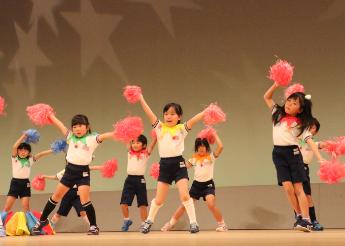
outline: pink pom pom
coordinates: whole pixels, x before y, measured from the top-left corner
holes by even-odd
[[[298,83],[296,84],[294,84],[288,87],[285,91],[285,98],[287,98],[291,95],[297,92],[301,92],[303,93],[305,92],[304,87],[304,86]]]
[[[31,184],[33,188],[34,189],[38,191],[43,191],[45,188],[45,184],[46,186],[45,179],[40,175],[38,175],[34,177],[31,183]]]
[[[150,168],[150,176],[157,180],[159,176],[160,164],[158,163],[153,163]]]
[[[199,132],[198,137],[203,139],[203,138],[207,139],[207,140],[210,144],[214,144],[215,142],[215,140],[216,130],[211,127],[208,127]]]
[[[112,178],[115,174],[118,169],[118,161],[116,159],[112,159],[105,162],[101,170],[103,178]]]
[[[157,139],[157,134],[154,128],[153,130],[152,128],[151,133],[151,137],[155,139],[156,137]]]
[[[338,137],[331,140],[328,140],[324,142],[324,146],[322,149],[326,152],[330,154],[331,156],[335,158],[342,155],[345,155],[345,137]]]
[[[334,160],[330,161],[325,161],[321,163],[320,168],[318,172],[318,174],[321,180],[329,184],[337,183],[340,182],[341,179],[345,177],[345,167],[341,162],[340,164],[337,160]]]
[[[50,115],[55,114],[53,109],[50,105],[44,104],[35,104],[37,105],[29,106],[26,109],[27,114],[30,119],[35,125],[42,126],[52,124],[52,122],[49,117]]]
[[[204,111],[204,121],[205,125],[214,125],[221,122],[225,122],[226,120],[226,115],[220,107],[215,103],[211,103]]]
[[[136,86],[126,86],[124,89],[123,95],[126,99],[128,102],[133,104],[140,100],[140,96],[142,93],[142,91],[140,87]]]
[[[277,62],[273,65],[270,68],[269,75],[269,79],[273,80],[275,83],[281,86],[286,86],[291,82],[293,74],[293,71],[294,67],[286,61],[281,60],[277,60]]]
[[[6,115],[5,114],[5,112],[4,112],[6,104],[5,103],[5,99],[4,98],[0,96],[0,116]]]
[[[128,117],[114,124],[114,137],[116,140],[124,142],[124,143],[128,143],[136,138],[143,133],[144,129],[142,118],[135,116],[131,117]]]

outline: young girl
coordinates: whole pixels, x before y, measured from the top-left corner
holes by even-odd
[[[223,145],[220,139],[216,133],[215,136],[217,147],[215,151],[210,154],[211,150],[207,139],[196,138],[195,143],[195,153],[192,158],[188,160],[187,165],[188,167],[195,166],[194,176],[194,180],[191,188],[189,192],[190,196],[195,200],[198,200],[202,197],[204,201],[206,201],[208,207],[212,213],[218,224],[216,231],[219,232],[224,232],[228,230],[227,226],[224,221],[223,217],[220,211],[216,206],[215,201],[215,187],[213,179],[214,165],[216,160],[222,152]],[[169,221],[162,227],[161,231],[168,231],[172,229],[178,220],[183,214],[185,210],[184,206],[180,206],[176,211]]]
[[[26,133],[23,133],[20,137],[15,143],[12,148],[12,178],[9,191],[7,197],[3,211],[5,213],[9,212],[13,206],[17,198],[20,198],[22,206],[22,209],[24,213],[30,210],[29,203],[29,199],[31,196],[30,180],[29,180],[31,168],[40,158],[48,155],[52,153],[52,150],[43,151],[35,155],[31,155],[31,148],[30,144],[24,142],[27,137]],[[0,234],[4,234],[2,232],[4,228],[1,222],[0,229]]]
[[[99,229],[96,223],[96,216],[95,211],[90,199],[90,172],[89,165],[92,160],[94,151],[103,140],[111,138],[114,134],[110,132],[102,134],[91,133],[90,125],[88,119],[85,115],[78,114],[73,117],[71,123],[72,130],[70,130],[59,120],[55,116],[53,113],[49,117],[52,122],[61,132],[67,139],[67,143],[69,144],[66,157],[68,163],[65,169],[65,173],[57,186],[56,190],[45,206],[39,221],[32,230],[34,235],[40,235],[43,227],[49,223],[48,218],[49,214],[53,211],[57,204],[71,188],[75,185],[77,186],[82,206],[86,212],[90,225],[88,235],[99,235]]]
[[[272,112],[273,130],[273,137],[274,147],[272,156],[277,172],[278,184],[283,186],[290,203],[297,215],[296,229],[307,232],[311,231],[312,225],[309,217],[308,202],[304,192],[302,183],[307,180],[306,174],[304,169],[303,160],[298,145],[300,139],[308,143],[311,149],[317,157],[320,162],[323,161],[317,147],[312,139],[312,135],[309,130],[312,120],[312,104],[310,100],[310,96],[300,92],[293,93],[287,98],[283,106],[277,105],[272,99],[274,92],[279,86],[274,83],[267,91],[263,97],[267,105]]]
[[[78,193],[78,190],[76,185],[74,185],[63,197],[58,210],[53,216],[51,220],[51,223],[54,228],[55,226],[62,216],[67,217],[72,207],[74,208],[78,216],[84,219],[89,226],[89,222],[85,211],[81,204],[80,197]],[[42,175],[41,177],[45,179],[56,180],[61,181],[62,178],[65,172],[65,168],[55,175]],[[101,170],[103,166],[96,166],[94,165],[89,167],[91,172],[91,170]]]
[[[301,141],[300,144],[301,153],[303,157],[304,168],[307,176],[307,181],[303,182],[303,188],[305,193],[307,197],[309,209],[309,213],[312,225],[313,225],[312,229],[315,231],[321,231],[324,229],[322,225],[317,221],[315,209],[313,201],[311,194],[311,188],[309,172],[309,166],[312,162],[314,154],[308,145],[303,141]],[[315,118],[313,118],[311,123],[310,132],[313,136],[314,137],[318,132],[320,128],[320,124],[318,120]],[[318,144],[319,149],[321,148],[322,144],[321,142],[316,142],[317,146]]]
[[[147,196],[146,183],[144,175],[145,173],[148,159],[156,143],[156,138],[154,138],[150,145],[147,148],[147,139],[144,135],[140,135],[137,139],[133,140],[128,147],[127,177],[124,184],[122,192],[121,200],[120,204],[122,213],[124,220],[120,231],[128,231],[130,226],[132,222],[129,217],[129,211],[128,206],[131,206],[135,195],[137,198],[137,206],[139,207],[142,224],[142,226],[147,218],[147,205],[148,207]]]
[[[140,101],[142,106],[156,132],[160,158],[160,171],[158,179],[156,197],[152,200],[148,217],[142,228],[142,233],[148,233],[154,222],[155,217],[159,209],[163,204],[166,198],[169,188],[173,181],[176,183],[182,203],[186,209],[190,222],[190,233],[197,233],[199,229],[196,219],[193,199],[189,196],[188,187],[188,175],[184,158],[182,156],[184,149],[184,140],[192,126],[203,118],[204,114],[204,111],[194,116],[194,117],[182,124],[180,122],[183,112],[181,106],[175,103],[168,103],[163,109],[164,122],[159,121],[156,115],[152,111],[144,99],[144,98],[141,94]]]

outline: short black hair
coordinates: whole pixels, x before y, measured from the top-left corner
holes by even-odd
[[[194,151],[197,152],[198,152],[198,148],[202,146],[204,146],[205,147],[207,152],[210,152],[211,151],[209,143],[207,139],[205,138],[196,138],[195,142],[195,146]]]
[[[76,125],[87,125],[85,126],[89,127],[89,122],[88,117],[82,114],[78,114],[74,116],[73,117],[71,121],[71,125],[72,127]],[[91,129],[90,128],[88,132],[91,133]]]
[[[314,116],[311,122],[311,126],[315,125],[316,129],[316,132],[318,132],[320,128],[320,123]]]
[[[141,135],[138,136],[137,141],[142,143],[143,146],[147,146],[147,140],[146,136],[145,136],[141,134]]]
[[[21,142],[17,148],[17,150],[22,149],[24,149],[30,152],[28,153],[31,153],[31,145],[27,143],[23,142],[22,143]]]
[[[171,107],[174,108],[175,111],[178,116],[181,117],[183,115],[183,111],[181,105],[176,103],[172,103],[174,102],[170,103],[169,103],[164,106],[163,110],[163,114],[167,112]],[[179,125],[180,121],[180,119],[178,122]]]

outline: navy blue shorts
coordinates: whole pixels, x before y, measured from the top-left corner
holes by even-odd
[[[292,145],[294,146],[274,146],[272,154],[273,161],[275,165],[277,174],[278,183],[281,187],[283,182],[288,181],[294,183],[302,183],[307,181],[307,177],[306,172],[304,168],[303,158],[301,154],[298,146]]]
[[[215,195],[215,185],[213,180],[211,180],[204,182],[199,182],[194,180],[189,192],[190,196],[194,199],[198,200],[202,197],[205,202],[206,200],[206,196],[209,195]]]
[[[179,180],[184,179],[189,179],[187,170],[184,158],[181,156],[176,156],[178,157],[161,158],[160,161],[160,167],[158,181],[166,183],[171,185],[174,181],[176,184]]]
[[[80,212],[85,211],[81,204],[80,197],[77,192],[78,192],[77,188],[72,188],[65,194],[60,204],[59,208],[57,212],[60,216],[67,216],[69,213],[72,207],[74,208],[79,218],[81,216]]]
[[[22,179],[12,178],[10,185],[10,190],[9,188],[8,196],[11,196],[16,198],[31,197],[31,187],[29,179]]]
[[[129,206],[131,206],[135,196],[137,197],[137,205],[138,207],[143,206],[148,206],[146,183],[145,179],[143,175],[128,175],[128,176],[125,181],[122,193],[120,204],[125,204]]]
[[[90,170],[88,165],[77,165],[69,163],[68,163],[65,168],[65,172],[60,182],[61,183],[66,186],[72,189],[74,185],[77,185],[77,187],[84,185],[90,186]]]

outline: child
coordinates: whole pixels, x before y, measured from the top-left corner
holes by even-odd
[[[15,143],[12,148],[12,178],[9,191],[7,197],[3,211],[3,212],[8,213],[13,206],[17,198],[20,198],[22,206],[22,209],[24,213],[30,210],[29,203],[29,199],[31,196],[30,180],[29,180],[31,168],[40,158],[48,155],[52,153],[52,150],[43,151],[35,155],[31,155],[31,147],[29,143],[24,142],[27,137],[26,133],[23,133],[20,137]],[[0,235],[4,235],[4,227],[1,220],[0,229]]]
[[[307,181],[303,182],[303,188],[305,193],[307,197],[309,208],[309,213],[311,221],[313,225],[313,230],[317,231],[321,231],[324,229],[322,225],[317,221],[314,205],[311,194],[311,188],[309,172],[309,164],[311,164],[313,159],[313,153],[309,146],[303,141],[301,141],[300,144],[300,148],[302,156],[303,156],[304,168],[306,172],[307,177]],[[311,127],[310,128],[310,133],[314,136],[318,133],[320,128],[320,124],[318,120],[315,118],[313,118]],[[320,150],[321,142],[317,143],[317,144]]]
[[[197,233],[199,229],[196,219],[193,199],[189,196],[188,187],[188,174],[184,158],[182,156],[184,149],[184,140],[192,126],[203,118],[204,114],[204,111],[194,116],[194,117],[182,124],[180,122],[183,112],[181,106],[175,103],[170,103],[164,106],[163,111],[164,122],[161,122],[152,111],[144,99],[142,95],[140,97],[140,102],[152,125],[155,130],[157,137],[158,147],[160,158],[160,171],[158,179],[156,197],[152,200],[148,217],[142,228],[142,233],[149,233],[150,229],[154,222],[155,217],[159,209],[163,204],[166,198],[169,188],[174,180],[179,190],[180,199],[185,207],[190,221],[190,233]]]
[[[223,145],[220,139],[216,133],[215,136],[217,147],[215,151],[210,154],[211,150],[207,139],[196,138],[195,143],[195,153],[191,159],[187,163],[187,167],[193,166],[195,167],[194,176],[194,180],[191,188],[189,192],[190,196],[195,200],[198,200],[202,197],[204,201],[206,201],[208,207],[217,221],[218,225],[216,229],[217,232],[224,232],[228,230],[228,228],[224,221],[224,220],[220,211],[216,206],[215,201],[215,187],[213,179],[214,165],[216,160],[219,156],[223,149]],[[168,231],[172,229],[176,223],[178,219],[182,216],[185,211],[184,206],[180,206],[175,213],[167,223],[162,227],[161,231]]]
[[[51,223],[54,228],[55,226],[62,216],[67,217],[72,206],[75,210],[78,216],[84,219],[89,226],[89,222],[85,211],[81,204],[80,197],[78,193],[78,190],[76,185],[74,185],[63,197],[58,210],[53,216],[51,220]],[[65,172],[65,169],[63,169],[54,176],[44,175],[40,176],[45,179],[56,180],[61,181],[62,178]],[[90,171],[93,170],[101,170],[103,166],[98,166],[92,165],[94,166],[90,166]]]
[[[121,231],[128,231],[131,224],[132,224],[132,220],[130,220],[128,206],[131,206],[135,195],[137,198],[137,206],[139,207],[142,224],[143,225],[147,217],[147,205],[148,207],[147,196],[146,183],[144,175],[145,173],[148,159],[156,143],[156,137],[147,148],[147,139],[144,135],[140,135],[137,139],[133,140],[128,147],[128,156],[127,173],[128,175],[125,181],[122,193],[120,205],[121,209],[124,219]]]
[[[71,123],[72,130],[69,130],[53,113],[49,117],[54,126],[56,126],[66,138],[69,145],[67,152],[66,159],[68,163],[65,169],[65,173],[57,186],[56,190],[45,206],[39,221],[32,229],[34,235],[40,235],[43,227],[49,223],[48,218],[49,214],[53,211],[57,204],[71,188],[75,185],[77,186],[82,206],[86,212],[90,225],[88,235],[99,235],[99,229],[96,223],[96,214],[90,198],[90,172],[89,165],[92,160],[93,153],[100,143],[106,139],[112,138],[113,134],[112,132],[101,134],[91,133],[90,125],[88,119],[85,115],[78,114],[73,117]]]
[[[284,105],[280,106],[275,103],[272,98],[275,91],[279,86],[274,83],[267,91],[263,97],[267,105],[272,112],[273,130],[273,137],[274,147],[272,155],[277,172],[278,184],[283,186],[290,203],[297,215],[296,229],[307,232],[311,231],[312,226],[309,215],[308,202],[304,192],[302,183],[307,181],[303,163],[303,159],[298,146],[299,140],[305,141],[309,146],[320,162],[323,161],[316,145],[312,139],[312,135],[309,130],[312,125],[312,104],[310,100],[310,96],[300,92],[293,93],[287,98]]]

